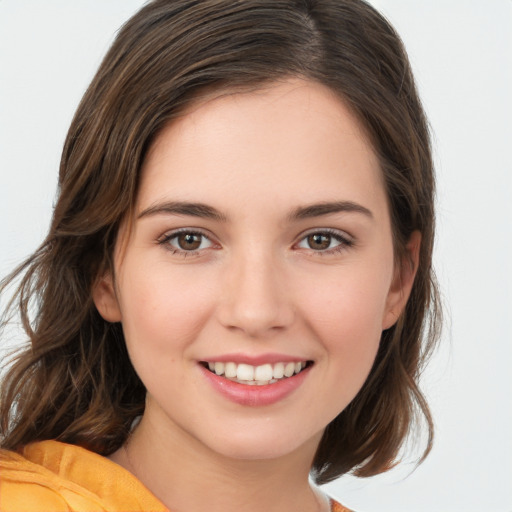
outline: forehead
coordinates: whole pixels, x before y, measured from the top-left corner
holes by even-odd
[[[215,201],[215,192],[223,193],[223,200],[238,198],[241,204],[254,203],[248,199],[272,197],[277,202],[299,202],[306,193],[309,201],[340,200],[340,195],[350,195],[349,199],[359,202],[381,198],[384,191],[378,160],[360,122],[345,104],[327,87],[306,80],[294,79],[268,85],[257,90],[216,94],[195,103],[161,132],[150,149],[143,167],[138,200],[139,210],[169,194],[180,200]]]

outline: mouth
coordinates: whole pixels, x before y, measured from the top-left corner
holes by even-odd
[[[313,365],[313,361],[279,362],[272,364],[269,363],[256,366],[243,363],[209,361],[204,361],[199,363],[212,373],[229,380],[240,384],[261,386],[274,384],[297,375],[307,368]]]

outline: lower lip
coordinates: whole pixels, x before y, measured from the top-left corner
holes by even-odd
[[[223,377],[219,376],[200,365],[202,372],[216,391],[231,401],[241,405],[254,407],[270,405],[279,402],[298,388],[304,381],[311,367],[304,368],[300,373],[288,378],[285,378],[275,383],[266,385],[246,385],[235,382]]]

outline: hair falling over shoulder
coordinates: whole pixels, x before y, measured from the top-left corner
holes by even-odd
[[[418,386],[419,376],[439,336],[440,308],[432,261],[434,237],[434,175],[428,127],[403,45],[393,28],[376,10],[362,0],[155,0],[148,3],[123,26],[80,103],[68,133],[60,166],[58,198],[48,236],[37,251],[0,284],[3,296],[15,285],[15,290],[1,320],[3,332],[10,321],[19,318],[27,343],[6,370],[1,387],[0,420],[1,447],[16,450],[36,440],[53,439],[84,446],[101,454],[111,454],[125,442],[134,420],[144,412],[145,390],[127,355],[121,324],[105,322],[94,307],[90,291],[97,279],[112,268],[112,257],[120,222],[131,218],[144,157],[157,134],[204,93],[252,89],[293,75],[326,85],[348,104],[364,127],[380,160],[391,213],[396,259],[404,260],[405,244],[415,229],[422,233],[418,272],[408,304],[395,325],[382,333],[379,352],[370,375],[355,399],[326,429],[315,458],[313,472],[317,482],[324,483],[350,471],[359,476],[371,476],[393,467],[412,426],[424,424],[428,433],[423,458],[432,446],[433,424],[427,404]]]

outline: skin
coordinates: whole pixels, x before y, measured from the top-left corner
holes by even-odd
[[[310,489],[307,477],[324,427],[350,403],[365,381],[375,357],[382,330],[392,326],[406,303],[414,277],[416,264],[400,266],[394,260],[388,203],[376,155],[357,119],[330,90],[316,83],[295,79],[277,83],[255,92],[228,94],[202,102],[165,129],[155,141],[144,164],[138,197],[136,222],[122,225],[115,257],[115,278],[107,274],[99,280],[94,292],[95,304],[105,320],[122,323],[131,360],[148,391],[146,412],[126,446],[110,458],[131,471],[170,508],[177,511],[319,510],[319,501]],[[271,353],[284,354],[314,363],[300,386],[278,403],[254,407],[235,403],[220,394],[205,380],[199,361],[214,361],[223,354],[261,355]],[[160,211],[167,202],[203,203],[219,212],[221,219]],[[308,205],[347,201],[368,211],[340,211],[298,218],[291,214]],[[199,250],[185,251],[176,237],[170,238],[178,228],[201,233]],[[417,262],[420,235],[415,232],[407,248],[412,262]],[[328,247],[310,244],[315,232]]]

